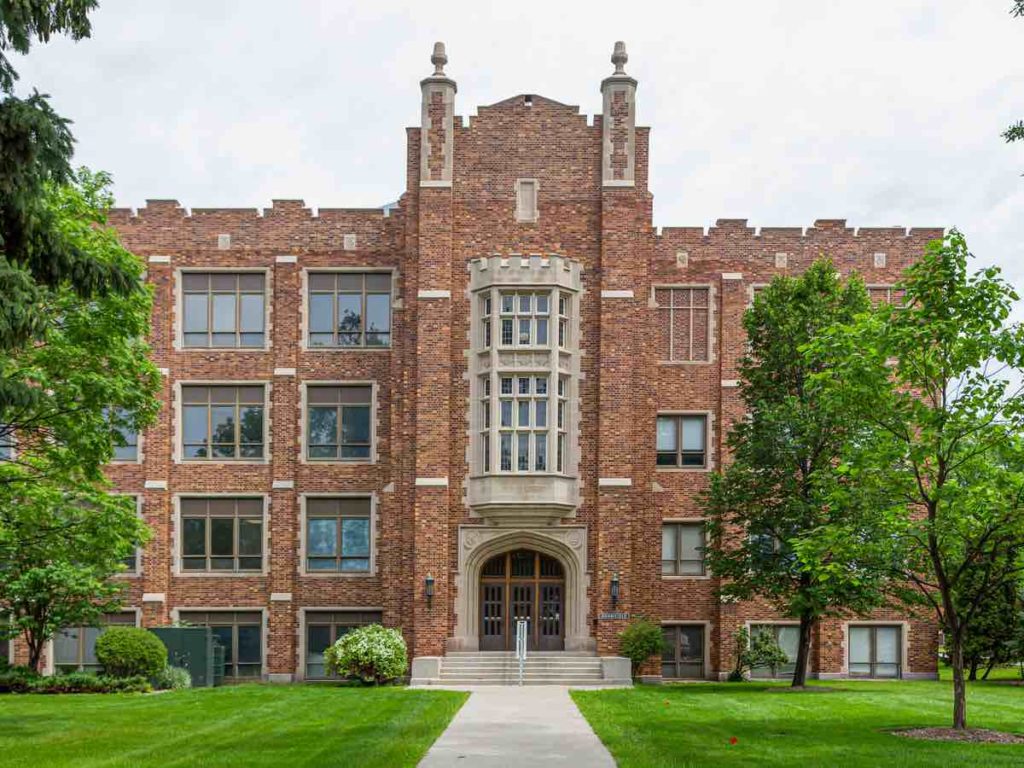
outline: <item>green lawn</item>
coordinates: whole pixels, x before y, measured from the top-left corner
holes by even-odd
[[[304,686],[241,685],[229,687],[175,692],[152,695],[0,695],[0,765],[37,767],[146,766],[415,766],[465,701],[466,693],[385,688],[376,689],[310,685]]]
[[[622,768],[704,765],[832,766],[1024,766],[1024,746],[920,742],[884,733],[885,729],[918,726],[947,726],[951,716],[951,688],[948,683],[922,681],[885,683],[844,681],[820,685],[836,690],[829,692],[779,692],[783,686],[754,683],[670,685],[608,691],[573,691],[573,698]],[[993,683],[971,683],[968,690],[968,725],[1024,733],[1024,688]]]

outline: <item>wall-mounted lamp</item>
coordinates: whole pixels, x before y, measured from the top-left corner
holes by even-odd
[[[435,580],[432,575],[428,574],[425,579],[425,597],[426,595],[428,609],[432,606],[432,602],[435,592]]]
[[[614,572],[611,579],[610,588],[610,592],[612,608],[614,611],[620,596],[620,581],[618,572]]]

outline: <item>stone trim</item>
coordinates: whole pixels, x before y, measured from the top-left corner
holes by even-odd
[[[197,266],[190,265],[186,267],[180,267],[174,271],[173,283],[172,328],[173,349],[177,352],[214,354],[229,353],[256,353],[267,352],[272,349],[273,327],[273,310],[274,286],[273,282],[274,270],[268,266],[251,267]],[[183,339],[184,296],[182,276],[187,273],[260,273],[264,275],[264,344],[260,347],[186,347]]]
[[[630,299],[634,298],[634,291],[631,289],[625,289],[623,290],[601,290],[600,294],[601,298],[626,298]]]
[[[905,678],[910,674],[909,654],[911,626],[909,621],[903,620],[880,619],[876,620],[866,619],[842,621],[842,635],[840,647],[842,655],[839,675],[850,678],[849,667],[849,633],[850,627],[863,626],[877,626],[900,627],[900,641],[901,649],[900,653],[901,677]]]
[[[217,579],[266,577],[270,572],[271,530],[270,495],[265,493],[241,492],[188,492],[174,494],[172,500],[172,516],[169,540],[171,550],[172,576],[176,578],[213,578]],[[257,571],[231,572],[186,571],[181,567],[182,559],[181,548],[182,544],[181,501],[184,498],[260,498],[263,503],[262,523],[263,527],[263,551],[261,557],[261,569]]]
[[[418,290],[417,298],[422,299],[451,299],[451,294],[450,290],[442,289],[431,290],[425,289]]]
[[[377,555],[379,547],[378,530],[378,509],[379,499],[376,491],[340,491],[336,492],[324,491],[318,492],[303,493],[299,495],[299,519],[298,532],[299,538],[297,550],[298,560],[298,573],[300,577],[319,579],[362,579],[378,576]],[[369,570],[361,572],[315,571],[307,571],[306,562],[307,500],[311,498],[370,498],[370,545]]]
[[[598,487],[632,487],[632,479],[627,477],[607,477],[598,479]]]
[[[446,477],[415,477],[415,486],[420,487],[449,487],[449,479]]]

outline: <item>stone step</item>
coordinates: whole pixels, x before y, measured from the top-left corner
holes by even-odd
[[[516,658],[515,651],[451,651],[445,654],[444,659],[469,657],[492,658]],[[528,651],[528,658],[546,657],[557,658],[587,658],[598,659],[596,653],[583,651]]]
[[[541,678],[523,678],[523,685],[549,685],[572,686],[600,686],[606,683],[601,677],[594,678],[590,677],[586,678],[562,676],[550,676]],[[459,677],[448,678],[443,677],[435,684],[440,685],[463,686],[491,685],[496,686],[516,686],[519,682],[517,677],[497,678]]]
[[[504,669],[484,668],[460,668],[456,669],[442,669],[441,678],[452,676],[465,677],[473,676],[488,677],[501,677],[518,676],[518,669],[508,668]],[[600,667],[584,669],[562,669],[556,668],[524,669],[523,676],[550,676],[554,675],[571,676],[604,676]]]

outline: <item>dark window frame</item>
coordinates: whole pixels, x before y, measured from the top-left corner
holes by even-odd
[[[393,345],[393,303],[394,281],[392,272],[369,270],[352,271],[310,270],[307,274],[307,313],[305,335],[307,347],[312,350],[349,349],[390,349]],[[366,329],[368,301],[368,296],[387,296],[388,321],[386,330],[370,330]],[[359,330],[341,330],[339,326],[339,312],[340,296],[360,296]],[[331,296],[331,331],[313,330],[313,298],[315,296]],[[387,290],[377,286],[370,287],[368,277],[387,277]],[[343,280],[349,280],[359,278],[360,285],[359,289],[343,285]],[[329,343],[317,343],[326,340],[327,335],[331,337]],[[370,343],[370,337],[382,343]],[[327,277],[333,285],[326,287]]]
[[[97,637],[110,627],[115,626],[138,627],[138,614],[133,611],[119,611],[102,616],[100,626],[79,625],[60,629],[57,634],[63,634],[69,632],[77,632],[76,643],[76,657],[74,662],[58,660],[58,641],[55,634],[51,647],[53,658],[53,668],[56,673],[81,672],[93,672],[98,673],[102,671],[102,666],[97,661],[89,662],[86,658],[85,650],[87,635],[90,630],[98,630]]]
[[[875,624],[848,624],[847,629],[847,672],[850,677],[869,679],[896,680],[903,678],[904,629],[903,625],[887,623],[879,623]],[[870,668],[870,673],[852,672],[853,663],[850,658],[853,648],[852,634],[855,629],[870,631],[870,661],[866,663]],[[896,662],[878,662],[878,629],[895,630],[897,634]],[[876,673],[879,666],[896,666],[896,675],[880,675]],[[865,662],[856,662],[860,665]]]
[[[249,681],[262,676],[266,653],[265,642],[265,618],[262,610],[243,610],[183,610],[179,612],[179,619],[192,625],[214,628],[231,628],[231,647],[225,650],[225,681]],[[248,661],[244,662],[239,661],[239,629],[256,627],[259,635],[259,662]],[[255,670],[256,674],[238,675],[241,667],[251,670]]]
[[[239,495],[235,496],[187,496],[179,499],[179,521],[180,525],[178,549],[181,574],[261,574],[265,568],[267,551],[266,540],[266,506],[264,497]],[[213,553],[213,520],[232,520],[231,554]],[[242,521],[255,521],[259,523],[259,554],[241,553]],[[186,554],[186,528],[188,520],[203,520],[203,552]],[[260,509],[259,515],[251,512],[240,512],[238,501],[257,501]],[[233,502],[231,514],[211,510],[211,501],[222,503]],[[213,560],[232,560],[232,568],[213,568]],[[258,567],[243,567],[242,560],[259,560]],[[204,566],[199,568],[188,568],[188,563],[201,561]],[[204,509],[189,509],[195,502],[202,502]]]
[[[660,468],[677,468],[695,470],[709,470],[710,437],[709,433],[710,421],[708,414],[704,413],[658,413],[656,424],[656,466]],[[684,422],[691,420],[700,420],[702,427],[703,446],[701,450],[683,449]],[[657,445],[658,422],[663,420],[671,420],[675,422],[675,447],[671,450],[660,450]]]
[[[305,626],[304,635],[304,653],[302,663],[303,679],[312,680],[322,680],[339,679],[337,674],[310,674],[310,666],[321,666],[323,662],[311,658],[310,629],[329,627],[329,647],[348,632],[363,626],[383,623],[382,611],[364,610],[320,610],[310,609],[305,612],[304,617]]]
[[[181,329],[182,348],[187,349],[224,349],[261,350],[267,348],[267,273],[263,270],[214,270],[210,271],[189,270],[181,272],[181,310],[182,314]],[[232,331],[214,329],[214,299],[217,295],[234,297],[234,326]],[[242,296],[261,296],[261,327],[259,331],[242,330]],[[188,331],[188,296],[206,296],[206,331]],[[233,277],[234,287],[214,286],[215,282],[221,282]],[[234,336],[233,343],[226,343],[221,339],[214,343],[214,336]],[[241,278],[259,277],[259,287],[243,285],[254,281]],[[259,343],[242,343],[245,336],[259,337]],[[197,278],[205,278],[205,289],[188,284],[198,282]],[[206,336],[205,342],[198,342],[198,336]]]
[[[355,463],[370,463],[374,462],[375,444],[375,398],[374,385],[370,383],[322,383],[306,385],[305,395],[305,441],[304,454],[306,461],[313,463],[330,462]],[[335,424],[335,441],[331,443],[313,443],[312,419],[314,410],[334,411]],[[366,441],[345,440],[344,427],[345,410],[366,410],[367,414],[368,433]],[[354,391],[366,389],[366,401],[358,400],[346,401],[344,390]],[[336,400],[330,401],[314,402],[314,392],[328,392],[337,391]],[[314,449],[334,448],[334,456],[312,456]],[[346,449],[353,450],[365,449],[365,455],[344,456]]]
[[[374,560],[374,533],[373,529],[374,515],[374,501],[371,495],[354,495],[322,496],[318,495],[305,497],[303,528],[303,567],[305,575],[372,575]],[[310,554],[310,520],[324,519],[337,521],[337,529],[335,533],[335,554],[331,556]],[[367,544],[367,553],[365,557],[344,554],[344,520],[366,520],[368,529]],[[345,501],[367,503],[365,512],[359,511],[345,511]],[[366,567],[359,569],[344,569],[344,560],[366,560]],[[336,568],[310,568],[313,560],[325,561],[333,560]],[[337,504],[336,510],[316,511],[317,501]]]
[[[661,626],[665,643],[661,661],[661,673],[663,678],[670,679],[705,679],[707,672],[705,658],[707,650],[707,625],[698,623],[674,623]],[[698,630],[701,640],[700,653],[699,657],[683,657],[681,638],[683,634],[682,630]],[[684,666],[699,665],[699,672],[695,675],[680,674]],[[666,676],[665,671],[668,666],[673,667],[672,674]]]
[[[267,461],[267,386],[261,383],[181,384],[181,461],[186,462],[255,462],[262,463]],[[214,442],[213,411],[217,407],[233,407],[232,419],[234,427],[231,442]],[[188,410],[202,408],[206,409],[206,433],[203,442],[189,442],[186,430]],[[242,441],[242,420],[243,410],[258,410],[260,422],[260,442]],[[243,399],[243,390],[258,390],[260,394],[258,399]],[[218,448],[223,449],[226,445],[231,447],[233,455],[215,455]],[[206,451],[208,456],[189,455],[191,449]],[[220,393],[225,390],[234,390],[231,400]],[[198,400],[198,394],[205,389],[205,401]],[[242,455],[247,450],[253,455]]]
[[[775,670],[765,667],[758,667],[751,670],[750,674],[751,678],[766,679],[789,679],[794,676],[796,668],[796,655],[792,659]],[[781,647],[779,636],[782,629],[789,628],[799,630],[799,624],[791,622],[759,621],[752,621],[749,625],[749,636],[752,643],[755,635],[755,628],[768,627],[774,635],[777,644]]]
[[[705,521],[670,521],[662,522],[662,545],[661,572],[663,576],[702,577],[707,575],[705,552],[707,545],[707,533]],[[699,528],[701,535],[702,544],[698,547],[701,556],[699,559],[683,558],[683,532],[684,528]],[[675,559],[666,559],[664,549],[664,531],[667,527],[673,530],[675,550]],[[693,572],[682,570],[685,563],[698,563],[699,571]],[[666,564],[670,564],[671,570],[666,571]]]

